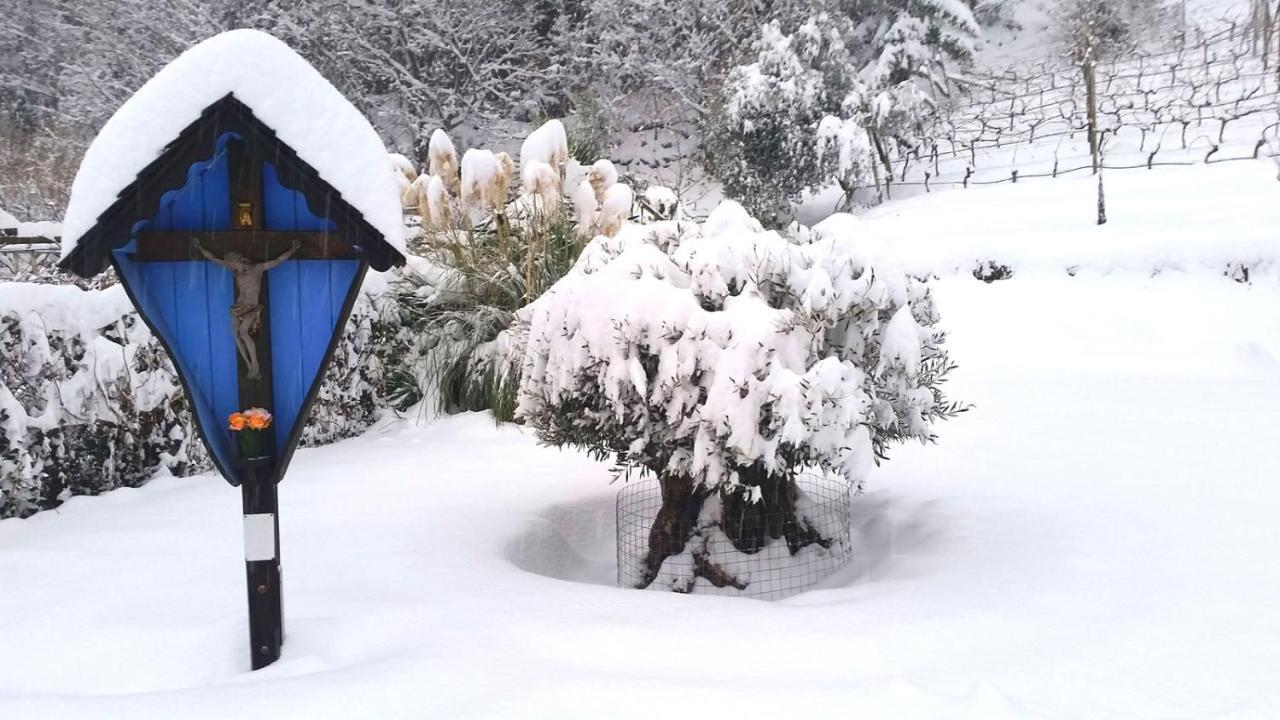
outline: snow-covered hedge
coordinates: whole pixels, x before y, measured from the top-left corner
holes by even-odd
[[[212,467],[194,429],[176,376],[161,346],[132,309],[121,287],[86,292],[73,286],[0,283],[0,517],[23,516],[55,506],[71,495],[100,493],[117,487],[142,485],[160,469],[185,475]],[[322,390],[313,418],[304,431],[303,444],[319,444],[358,434],[370,424],[381,406],[379,393],[383,366],[374,355],[375,339],[390,347],[392,334],[371,299],[366,296],[358,304]]]

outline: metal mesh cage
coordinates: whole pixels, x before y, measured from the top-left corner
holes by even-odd
[[[807,473],[797,478],[798,494],[795,513],[759,514],[735,526],[735,537],[759,537],[758,545],[746,553],[732,542],[718,525],[707,526],[704,515],[701,532],[666,558],[657,577],[647,588],[775,600],[802,592],[848,562],[851,555],[850,532],[850,485],[842,479]],[[617,530],[617,582],[620,587],[639,588],[643,580],[645,559],[650,550],[650,533],[662,503],[659,482],[651,476],[628,481],[618,493],[616,508]],[[821,541],[807,543],[793,554],[785,537],[775,537],[788,522]],[[708,573],[718,577],[723,587],[707,579]]]

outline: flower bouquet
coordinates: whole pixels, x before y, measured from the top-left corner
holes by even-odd
[[[228,423],[230,429],[235,435],[240,457],[246,460],[264,457],[268,454],[268,444],[270,439],[268,429],[271,425],[273,418],[270,412],[262,408],[250,408],[242,412],[233,413],[229,416]]]

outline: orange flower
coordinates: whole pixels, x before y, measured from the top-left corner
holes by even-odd
[[[270,422],[269,416],[266,416],[259,414],[248,415],[248,424],[251,429],[256,430],[261,430],[266,428]]]
[[[231,431],[240,431],[246,426],[247,418],[241,413],[237,412],[231,414],[228,419],[229,427]]]

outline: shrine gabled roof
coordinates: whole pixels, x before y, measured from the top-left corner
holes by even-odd
[[[308,63],[280,41],[260,31],[238,30],[218,35],[187,50],[151,79],[111,117],[88,149],[73,184],[62,232],[63,267],[86,277],[105,269],[108,251],[127,242],[128,226],[155,208],[150,201],[181,183],[173,180],[187,168],[178,166],[206,145],[211,147],[217,132],[236,126],[270,148],[272,160],[291,166],[313,194],[321,193],[340,217],[331,218],[352,228],[355,243],[376,270],[403,263],[404,231],[398,188],[385,146],[363,115]]]

